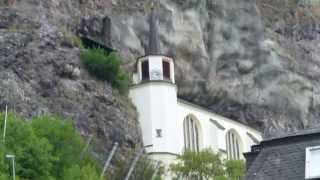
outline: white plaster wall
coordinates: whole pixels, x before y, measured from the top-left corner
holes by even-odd
[[[237,122],[211,112],[199,106],[177,99],[177,88],[174,84],[162,81],[150,81],[133,86],[130,90],[129,96],[136,107],[139,114],[139,120],[142,131],[144,145],[154,145],[146,149],[147,152],[151,158],[162,161],[167,167],[176,160],[176,156],[173,154],[181,154],[184,149],[183,122],[186,116],[191,115],[195,117],[199,121],[200,127],[200,145],[202,149],[208,147],[218,152],[226,151],[226,133],[233,128],[239,135],[242,141],[243,152],[249,152],[254,142],[247,134],[248,133],[252,134],[257,139],[261,141],[262,140],[261,133],[249,127]],[[216,121],[226,129],[223,130],[218,127],[209,120],[212,119]],[[162,129],[162,137],[157,137],[156,129]],[[165,179],[170,179],[170,175],[167,175]],[[226,158],[226,154],[222,156]]]
[[[165,82],[149,82],[132,87],[130,91],[129,96],[136,107],[139,114],[139,120],[141,125],[144,145],[154,145],[146,150],[149,152],[166,152],[178,154],[182,151],[179,149],[181,141],[177,137],[178,132],[180,129],[179,123],[176,116],[177,114],[177,90],[175,85],[171,83]],[[162,137],[156,137],[156,129],[162,129]]]
[[[179,100],[178,103],[178,115],[177,115],[181,130],[183,127],[183,120],[187,115],[191,114],[197,118],[201,125],[202,137],[202,148],[210,147],[215,150],[220,150],[218,149],[226,150],[226,134],[230,129],[234,129],[239,135],[242,141],[243,148],[243,152],[250,152],[251,146],[255,144],[247,134],[248,131],[250,133],[259,140],[262,141],[261,133],[254,129],[232,120],[208,111],[196,105],[191,104],[184,101]],[[209,120],[211,119],[215,120],[225,128],[225,131],[218,128],[214,128],[215,125]],[[183,132],[179,137],[182,142],[183,140]]]
[[[148,86],[138,87],[132,87],[129,92],[129,96],[136,107],[137,108],[138,116],[139,121],[142,132],[143,143],[146,145],[152,144],[152,122],[153,121],[149,120],[151,115],[150,112],[150,108],[151,104],[149,99],[150,95],[150,89]]]
[[[187,115],[193,115],[199,121],[200,127],[200,144],[201,148],[209,147],[216,151],[222,150],[226,151],[226,133],[233,128],[240,136],[242,143],[243,152],[250,152],[251,146],[255,144],[251,138],[246,134],[249,132],[259,140],[262,140],[261,133],[247,126],[232,120],[208,111],[198,106],[180,100],[178,101],[176,96],[177,90],[175,85],[165,82],[149,82],[147,83],[138,85],[132,88],[129,95],[136,107],[139,114],[139,120],[141,125],[143,137],[143,141],[145,145],[153,145],[153,147],[147,149],[148,152],[165,152],[179,154],[184,150],[183,123],[184,119]],[[220,129],[209,120],[211,119],[215,120],[225,128],[225,130]],[[162,129],[162,137],[156,137],[156,129]]]
[[[148,57],[149,59],[149,68],[150,80],[163,80],[163,70],[162,61],[163,57],[161,56],[150,56]],[[153,77],[153,72],[158,72],[159,74],[159,78],[157,77]]]

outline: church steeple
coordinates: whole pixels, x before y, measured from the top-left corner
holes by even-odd
[[[153,1],[151,12],[148,19],[149,25],[149,42],[145,49],[145,56],[138,58],[136,65],[137,72],[138,73],[134,75],[133,80],[134,83],[137,84],[148,82],[155,82],[153,81],[162,82],[166,82],[170,83],[175,84],[174,73],[174,63],[172,58],[165,55],[161,55],[159,40],[158,31],[157,13]]]
[[[157,14],[155,8],[154,3],[152,3],[152,7],[150,16],[149,17],[149,43],[145,53],[147,54],[145,55],[157,55],[161,54],[160,51],[159,39],[158,34],[158,29]]]

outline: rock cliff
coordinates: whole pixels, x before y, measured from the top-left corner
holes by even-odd
[[[0,7],[0,110],[4,110],[5,106],[8,105],[10,111],[14,111],[25,117],[30,117],[48,113],[74,120],[76,126],[81,134],[88,139],[93,136],[92,147],[98,158],[104,160],[108,154],[114,142],[118,142],[121,148],[117,155],[124,157],[128,152],[141,145],[140,136],[140,129],[135,109],[128,99],[122,96],[107,83],[99,81],[90,76],[82,65],[79,58],[80,50],[75,45],[76,38],[72,32],[72,28],[77,26],[72,13],[65,9],[58,7],[72,7],[65,4],[58,4],[66,1],[30,1],[17,1],[12,7]]]
[[[241,1],[231,0],[170,0],[160,1],[158,6],[162,52],[173,56],[176,64],[176,77],[179,88],[179,97],[209,108],[215,112],[250,125],[263,131],[266,136],[275,136],[305,128],[319,126],[319,54],[320,29],[319,22],[319,5],[315,2],[291,0],[282,1],[246,0]],[[144,10],[148,8],[145,1],[113,1],[114,13],[109,15],[112,23],[111,34],[112,43],[129,61],[134,62],[135,57],[142,54],[146,44],[147,22]]]
[[[320,39],[319,10],[317,5],[307,5],[294,0],[277,1],[249,0],[161,0],[158,6],[161,51],[174,57],[176,66],[176,76],[180,97],[209,108],[213,111],[250,125],[263,131],[266,136],[274,136],[304,128],[313,127],[319,124],[320,110],[320,85],[318,80],[320,61],[319,43]],[[147,16],[150,6],[148,0],[45,0],[17,0],[1,5],[0,14],[0,99],[1,109],[6,102],[16,111],[25,116],[33,116],[44,113],[53,113],[75,119],[77,126],[84,135],[95,133],[103,141],[102,150],[107,152],[113,141],[121,142],[124,148],[130,148],[140,142],[137,118],[134,108],[129,105],[112,90],[111,86],[95,80],[83,69],[79,60],[79,49],[69,42],[68,34],[73,33],[99,41],[119,51],[123,58],[127,71],[132,71],[136,58],[144,54],[148,31]]]

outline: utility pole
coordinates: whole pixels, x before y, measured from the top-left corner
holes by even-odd
[[[106,161],[102,172],[100,178],[100,180],[102,180],[102,179],[104,176],[106,171],[109,166],[112,159],[117,149],[119,144],[116,142],[115,142],[113,147],[108,157],[107,161]]]
[[[5,143],[6,130],[7,122],[8,108],[6,104],[5,115],[4,123],[3,136],[3,143]]]
[[[15,180],[15,156],[14,155],[10,155],[8,154],[7,153],[6,158],[11,159],[12,163],[12,170],[13,180]]]
[[[83,159],[84,155],[86,152],[93,138],[93,134],[92,136],[91,134],[87,141],[85,146],[82,151],[80,157],[81,161]]]
[[[148,145],[143,147],[138,151],[138,152],[132,163],[128,172],[125,178],[125,180],[129,180],[130,177],[133,172],[134,169],[144,150],[146,147],[151,147],[154,145]]]
[[[160,162],[156,162],[158,163],[156,164],[154,172],[152,176],[151,180],[154,180],[156,177],[158,173],[160,166]]]

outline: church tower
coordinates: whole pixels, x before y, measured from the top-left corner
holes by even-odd
[[[158,24],[155,10],[152,7],[152,11],[149,17],[149,41],[148,45],[145,50],[145,56],[138,59],[137,62],[137,73],[134,77],[134,83],[141,83],[149,81],[164,81],[169,82],[175,84],[174,73],[174,63],[172,58],[164,55],[161,55],[160,48],[158,33],[157,24]]]
[[[172,58],[161,54],[159,43],[157,15],[153,7],[149,17],[149,42],[145,52],[145,56],[138,58],[136,64],[136,72],[133,76],[133,81],[134,85],[131,87],[129,96],[136,107],[139,114],[139,120],[141,127],[143,138],[143,142],[145,146],[152,145],[146,149],[147,152],[152,158],[162,160],[170,158],[173,158],[172,154],[179,154],[181,150],[178,139],[175,135],[179,130],[178,123],[176,119],[177,113],[177,88],[175,84],[174,69],[174,62]]]

